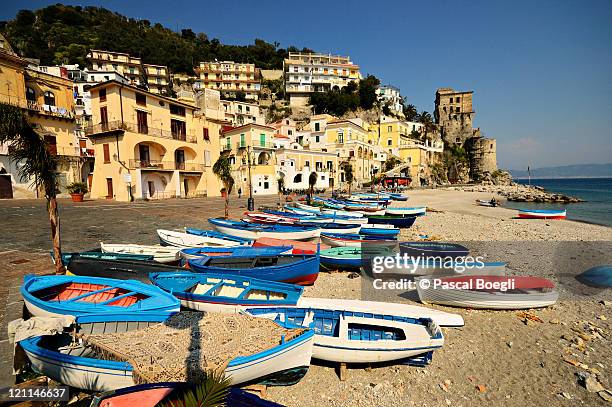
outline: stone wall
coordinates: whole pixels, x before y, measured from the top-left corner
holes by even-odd
[[[470,158],[470,178],[477,181],[482,179],[484,174],[487,173],[491,174],[497,170],[496,151],[496,140],[494,139],[481,137],[472,137],[465,143],[466,150]]]

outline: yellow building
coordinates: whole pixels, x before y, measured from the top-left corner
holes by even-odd
[[[27,61],[16,54],[5,39],[0,37],[0,101],[20,107],[28,113],[28,119],[38,133],[47,141],[50,151],[58,156],[59,189],[61,193],[66,192],[65,188],[67,184],[85,179],[82,173],[86,173],[83,168],[84,159],[75,132],[75,120],[73,90],[73,83],[68,78],[53,75],[37,70],[37,66],[31,65]],[[4,172],[11,175],[11,185],[7,185],[7,178],[3,176],[3,195],[12,195],[12,185],[23,189],[24,197],[34,196],[35,191],[27,192],[30,181],[22,179],[18,174],[18,165],[11,163],[8,155],[8,147],[4,146],[0,151],[0,166],[4,168]]]
[[[258,100],[261,87],[261,76],[260,71],[254,64],[244,63],[238,63],[231,61],[223,61],[221,62],[201,62],[199,66],[195,70],[199,78],[195,85],[198,88],[203,88],[214,89],[226,94],[235,96],[237,92],[241,91],[245,93],[247,99]]]
[[[274,139],[275,129],[268,126],[250,123],[242,126],[226,130],[221,134],[220,147],[222,154],[226,154],[232,166],[235,185],[232,193],[238,193],[239,188],[243,196],[249,194],[249,179],[251,179],[253,195],[277,194],[278,188],[277,177],[275,167],[275,154]]]
[[[412,139],[403,139],[400,144],[399,149],[399,156],[404,163],[409,164],[411,183],[412,186],[418,186],[423,184],[422,180],[428,178],[431,174],[430,166],[440,161],[442,157],[443,148],[443,144],[441,140],[434,141],[428,140],[423,141]]]
[[[325,129],[325,138],[327,142],[325,149],[327,151],[336,151],[340,159],[341,163],[350,163],[353,169],[354,181],[359,184],[370,181],[372,177],[380,167],[380,155],[374,153],[378,151],[378,146],[368,143],[369,133],[360,119],[350,119],[348,120],[338,120],[328,122]],[[340,183],[345,182],[344,170],[340,169],[339,176]]]
[[[400,144],[405,143],[406,140],[412,139],[411,135],[413,131],[420,132],[424,126],[420,123],[406,121],[382,116],[378,122],[369,125],[368,136],[368,142],[374,145],[378,145],[383,148],[389,153],[398,156]]]
[[[212,172],[212,166],[219,155],[218,138],[222,123],[207,118],[200,113],[195,105],[162,96],[116,81],[109,81],[91,87],[93,125],[86,129],[86,133],[93,143],[96,156],[91,196],[95,198],[105,198],[126,201],[133,199],[157,199],[173,197],[208,196],[219,196],[221,187],[218,179]]]
[[[149,91],[153,93],[164,93],[170,82],[169,70],[166,66],[149,64],[142,63],[141,59],[125,53],[100,50],[92,50],[88,53],[87,57],[91,65],[92,70],[97,71],[114,71],[118,72],[127,78],[134,85],[143,85],[145,80],[147,84]]]

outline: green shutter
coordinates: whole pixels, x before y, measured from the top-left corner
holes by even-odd
[[[266,138],[265,134],[261,133],[263,134],[260,134],[260,146],[265,147],[266,145]]]
[[[245,134],[240,134],[240,147],[245,147],[246,145],[245,138]]]

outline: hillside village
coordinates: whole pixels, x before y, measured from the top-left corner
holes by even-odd
[[[60,193],[74,182],[86,182],[91,199],[114,199],[120,201],[220,195],[223,186],[211,169],[220,156],[229,160],[235,185],[230,193],[260,195],[307,190],[312,173],[316,173],[316,190],[339,189],[380,183],[390,187],[403,188],[475,181],[489,182],[500,174],[496,162],[496,141],[483,135],[479,128],[474,128],[473,92],[441,88],[434,93],[435,109],[433,117],[426,112],[419,114],[401,95],[397,87],[379,84],[375,89],[375,100],[365,109],[359,106],[340,115],[331,115],[321,95],[364,95],[365,83],[359,65],[349,57],[311,52],[289,52],[281,70],[261,69],[254,64],[235,61],[200,61],[190,74],[172,74],[168,66],[156,65],[126,53],[94,49],[87,53],[87,67],[76,64],[46,65],[16,52],[4,36],[0,40],[0,102],[17,106],[25,111],[36,129],[59,159]],[[0,198],[37,197],[28,180],[19,176],[19,164],[10,160],[10,146],[0,146]]]

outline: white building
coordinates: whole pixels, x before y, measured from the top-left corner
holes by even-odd
[[[285,189],[292,190],[304,190],[309,188],[309,177],[314,171],[317,175],[317,179],[314,188],[319,189],[326,189],[333,186],[333,177],[338,169],[338,155],[334,152],[328,152],[316,151],[304,149],[296,144],[287,149],[283,148],[276,151],[276,167],[278,175],[284,179],[284,183]]]
[[[229,122],[234,126],[238,127],[248,123],[252,123],[264,125],[265,123],[265,118],[260,113],[260,109],[258,103],[244,102],[233,100],[220,100],[225,114],[225,120]]]
[[[304,53],[296,53],[290,52],[288,58],[284,60],[284,67],[285,89],[290,98],[290,105],[295,106],[303,106],[307,105],[310,94],[314,92],[323,92],[334,89],[339,89],[344,87],[353,81],[358,82],[361,78],[361,76],[358,65],[352,63],[348,56],[340,56],[328,54]]]
[[[389,85],[384,85],[379,87],[376,91],[378,99],[382,106],[388,106],[391,112],[397,115],[401,115],[403,118],[403,109],[401,96],[399,88]]]

